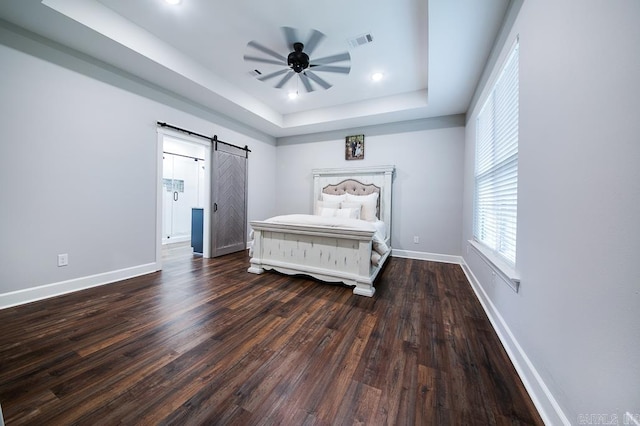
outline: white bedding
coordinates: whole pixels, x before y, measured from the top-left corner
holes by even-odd
[[[301,214],[292,214],[286,215],[276,216],[265,220],[265,222],[295,225],[306,225],[324,227],[329,227],[373,231],[375,232],[372,239],[372,244],[371,261],[373,265],[378,266],[382,257],[390,250],[388,246],[385,242],[386,227],[384,222],[378,220],[374,222],[364,220],[339,217],[328,217],[315,215]],[[250,255],[252,255],[253,241],[250,244]]]
[[[267,222],[289,224],[296,225],[294,224],[321,226],[354,229],[375,231],[374,237],[374,241],[380,242],[384,243],[386,236],[386,228],[385,223],[379,220],[375,222],[355,219],[336,217],[327,217],[315,215],[301,214],[292,214],[277,216],[264,220]]]

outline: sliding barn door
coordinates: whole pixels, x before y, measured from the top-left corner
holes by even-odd
[[[242,149],[216,141],[214,145],[212,184],[213,205],[212,222],[212,258],[246,249],[247,239],[246,233],[247,229],[247,150]]]

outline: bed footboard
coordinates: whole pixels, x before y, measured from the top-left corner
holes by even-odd
[[[374,281],[389,253],[385,254],[377,266],[371,265],[371,254],[374,231],[322,227],[307,225],[296,225],[256,221],[252,221],[251,226],[254,232],[252,255],[248,272],[258,274],[271,269],[289,275],[304,274],[326,282],[341,282],[354,287],[353,294],[372,297],[375,292]]]

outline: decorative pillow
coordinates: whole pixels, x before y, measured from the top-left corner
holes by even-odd
[[[375,239],[373,242],[373,249],[381,255],[384,255],[389,249],[385,242],[381,241],[377,241]]]
[[[371,263],[375,266],[379,266],[382,256],[378,253],[376,251],[372,251],[371,254]]]
[[[353,209],[357,210],[357,213],[353,214],[352,218],[361,219],[361,210],[362,206],[360,203],[350,202],[348,202],[344,201],[340,203],[340,208],[343,209]]]
[[[344,201],[347,195],[348,194],[334,195],[330,194],[322,193],[322,201],[336,202],[340,203],[338,202]]]
[[[357,202],[342,201],[340,204],[340,208],[356,208],[361,209],[363,203]]]
[[[327,201],[316,201],[316,209],[314,214],[316,215],[320,215],[320,213],[321,209],[326,208],[334,209],[338,209],[340,208],[340,204],[339,202]]]
[[[371,193],[373,194],[359,196],[350,194],[346,194],[346,198],[342,204],[347,203],[357,203],[361,205],[361,209],[360,218],[364,220],[371,221],[375,221],[378,219],[376,214],[377,212],[377,207],[378,193]]]
[[[340,211],[340,209],[336,208],[322,207],[321,209],[320,207],[318,214],[316,215],[323,217],[335,217],[336,213]]]
[[[359,205],[357,208],[343,208],[336,211],[335,216],[335,217],[344,218],[356,219],[360,219],[360,214],[361,210]]]
[[[360,208],[352,208],[342,209],[323,207],[319,209],[318,216],[325,217],[333,217],[344,218],[359,219],[360,212]]]

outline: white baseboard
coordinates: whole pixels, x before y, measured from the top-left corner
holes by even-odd
[[[439,254],[433,253],[412,251],[404,250],[392,249],[391,257],[396,257],[414,259],[448,263],[461,264],[462,260],[461,256]]]
[[[142,265],[79,278],[45,285],[6,293],[0,295],[0,309],[7,308],[73,292],[119,281],[154,272],[160,269],[156,262]]]
[[[539,413],[544,423],[548,425],[571,424],[530,360],[515,338],[505,321],[494,305],[462,257],[460,264],[482,306],[517,372]]]

